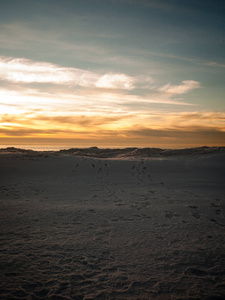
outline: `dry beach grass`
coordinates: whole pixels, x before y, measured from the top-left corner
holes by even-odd
[[[7,299],[224,299],[225,295],[225,156],[224,150],[186,153],[148,157],[144,155],[126,155],[122,152],[103,158],[97,154],[92,157],[83,153],[67,152],[46,153],[9,149],[0,151],[0,173],[1,261],[1,278],[0,299]]]

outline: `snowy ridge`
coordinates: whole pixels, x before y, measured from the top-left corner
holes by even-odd
[[[225,147],[209,147],[206,146],[202,147],[181,149],[172,149],[150,148],[135,148],[137,147],[120,149],[121,148],[113,149],[108,148],[102,149],[97,147],[83,148],[73,148],[56,151],[36,151],[27,149],[13,148],[15,147],[1,148],[0,150],[0,154],[12,153],[23,154],[27,154],[34,155],[41,154],[70,155],[82,157],[110,158],[124,158],[147,157],[160,157],[183,156],[192,156],[199,155],[216,154],[220,154],[225,153]]]

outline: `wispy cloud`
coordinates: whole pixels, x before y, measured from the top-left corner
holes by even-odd
[[[187,103],[180,99],[176,99],[175,95],[181,95],[199,87],[200,83],[192,80],[187,80],[178,85],[173,85],[167,84],[162,87],[158,86],[156,80],[147,74],[132,76],[122,73],[112,73],[114,72],[103,73],[95,72],[83,69],[73,68],[66,68],[58,65],[30,60],[22,58],[0,57],[0,78],[2,81],[2,86],[0,93],[5,104],[17,104],[21,101],[21,106],[25,104],[31,106],[35,105],[39,107],[45,103],[51,106],[51,109],[59,109],[59,105],[63,107],[67,106],[67,111],[76,104],[76,110],[90,111],[91,110],[107,110],[108,112],[121,110],[123,106],[128,108],[130,103],[133,108],[135,103],[141,107],[141,103],[149,103],[179,105],[189,105],[192,103]]]
[[[83,130],[91,132],[98,130],[123,130],[127,131],[144,127],[153,130],[163,130],[163,128],[171,131],[176,130],[184,131],[188,128],[194,130],[198,128],[211,129],[216,128],[221,131],[225,131],[225,113],[221,112],[183,112],[177,113],[155,112],[148,113],[142,112],[139,114],[134,113],[124,114],[118,114],[115,112],[109,115],[93,113],[84,115],[78,112],[47,112],[43,110],[28,110],[19,114],[8,114],[6,113],[0,116],[0,123],[3,128],[19,128],[27,125],[27,127],[35,129],[44,129],[45,128],[51,130],[57,129],[66,133],[68,130],[75,133]]]
[[[96,83],[96,87],[105,88],[112,88],[125,89],[129,89],[127,90],[133,89],[134,78],[131,77],[124,74],[106,74],[99,78],[99,79]]]
[[[45,62],[38,62],[22,58],[18,58],[4,57],[0,56],[0,79],[11,82],[22,83],[44,83],[66,85],[93,88],[93,87],[100,88],[131,90],[137,88],[143,88],[153,90],[157,90],[161,92],[172,94],[184,94],[192,90],[200,87],[200,83],[192,80],[187,80],[183,81],[178,85],[167,84],[159,88],[151,85],[155,82],[151,76],[147,75],[139,75],[135,77],[122,73],[117,73],[109,72],[104,74],[77,68],[67,68]]]
[[[6,115],[1,118],[0,137],[16,138],[27,139],[51,138],[48,142],[52,139],[66,139],[79,140],[79,142],[86,141],[97,145],[103,145],[148,146],[179,147],[186,146],[219,145],[224,146],[225,132],[225,126],[220,121],[225,119],[225,113],[205,113],[197,112],[189,113],[165,114],[153,113],[151,116],[141,115],[142,116],[132,115],[128,117],[120,116],[108,117],[69,115],[62,116],[58,115],[45,115],[40,112],[28,112],[19,116]],[[193,118],[192,123],[186,124],[180,121],[189,118]],[[180,122],[176,123],[171,122],[172,119]]]
[[[76,68],[64,68],[57,65],[52,64],[44,62],[37,62],[30,60],[22,58],[10,58],[0,57],[0,79],[5,80],[16,82],[29,83],[51,83],[56,84],[77,85],[83,87],[92,87],[107,88],[132,89],[134,80],[133,78],[125,74],[116,74],[112,73],[108,74],[100,74],[85,70]]]
[[[211,67],[214,67],[225,68],[225,64],[222,64],[217,62],[211,61],[213,62],[208,62],[204,64]]]
[[[197,112],[189,118],[185,115],[179,114],[154,113],[150,104],[163,105],[191,105],[176,96],[184,94],[199,87],[199,83],[192,80],[183,81],[177,85],[166,84],[162,87],[150,76],[145,74],[134,76],[122,73],[101,73],[83,69],[63,67],[59,65],[20,58],[0,57],[0,78],[2,85],[0,89],[1,104],[0,123],[1,127],[0,136],[7,137],[27,137],[38,138],[42,136],[58,138],[94,138],[101,139],[126,136],[129,132],[135,136],[134,132],[139,130],[139,124],[142,124],[139,136],[142,140],[143,132],[142,127],[152,134],[158,130],[163,134],[163,128],[170,130],[181,130],[173,128],[177,126],[199,126],[199,118],[205,127],[209,117],[213,120],[213,126],[218,126],[218,116],[201,116]],[[220,115],[220,121],[223,116]]]
[[[200,83],[196,81],[192,80],[184,80],[186,81],[182,81],[180,85],[175,85],[167,84],[157,90],[161,91],[159,92],[163,92],[165,93],[177,95],[182,94],[188,93],[190,91],[196,89],[200,87]]]

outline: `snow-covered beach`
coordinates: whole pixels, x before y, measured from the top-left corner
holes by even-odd
[[[128,151],[116,149],[104,151],[94,147],[87,149],[76,149],[54,152],[39,152],[10,148],[0,150],[0,206],[1,228],[1,278],[0,299],[225,299],[225,148],[202,148],[179,150],[142,149],[132,148]]]

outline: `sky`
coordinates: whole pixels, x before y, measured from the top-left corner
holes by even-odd
[[[35,144],[70,144],[75,146],[122,147],[149,147],[178,148],[208,146],[225,146],[225,0],[61,0],[0,0],[0,145]]]

